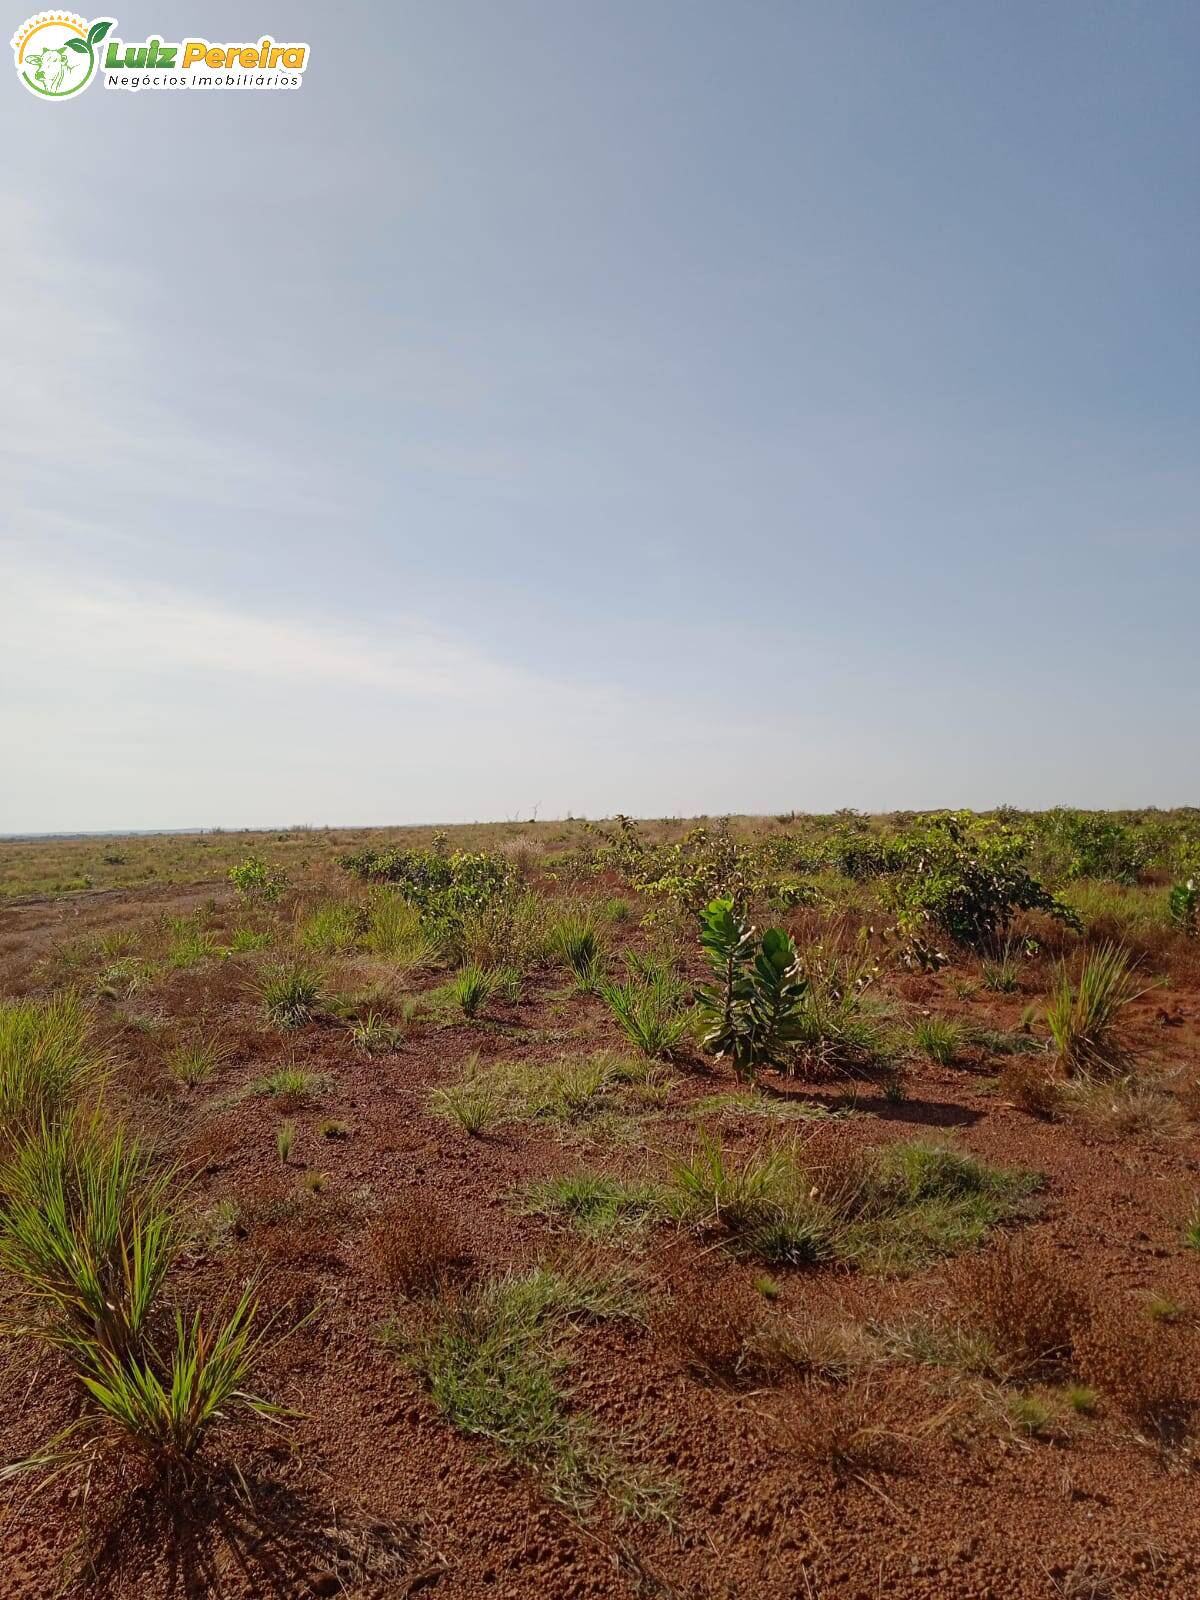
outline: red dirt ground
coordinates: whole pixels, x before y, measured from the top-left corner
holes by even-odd
[[[235,1201],[242,1220],[228,1235],[194,1247],[174,1284],[184,1303],[211,1303],[265,1262],[270,1306],[312,1316],[273,1352],[258,1387],[299,1415],[287,1428],[246,1428],[227,1441],[249,1496],[220,1488],[169,1527],[134,1480],[95,1482],[85,1506],[63,1480],[36,1496],[9,1488],[0,1540],[2,1600],[42,1600],[58,1590],[154,1600],[177,1596],[432,1596],[439,1600],[670,1596],[699,1600],[1072,1597],[1200,1595],[1200,1504],[1190,1458],[1153,1448],[1108,1404],[1037,1439],[1018,1432],[968,1384],[935,1367],[892,1362],[875,1378],[879,1423],[893,1435],[888,1469],[837,1472],[804,1452],[804,1430],[815,1392],[796,1376],[756,1387],[699,1381],[650,1327],[611,1322],[580,1331],[570,1347],[572,1397],[639,1463],[670,1475],[680,1490],[674,1523],[620,1524],[602,1509],[583,1524],[547,1502],[535,1476],[453,1430],[377,1333],[397,1311],[368,1250],[369,1220],[391,1201],[434,1199],[454,1217],[476,1269],[492,1273],[572,1246],[572,1235],[518,1212],[505,1197],[527,1180],[587,1165],[629,1174],[661,1170],[661,1151],[686,1146],[696,1124],[677,1115],[690,1100],[733,1086],[727,1074],[697,1060],[682,1064],[665,1114],[645,1120],[625,1142],[525,1123],[477,1140],[427,1110],[429,1089],[452,1079],[470,1054],[545,1059],[620,1041],[598,1000],[566,994],[561,971],[536,974],[518,1006],[492,1005],[484,1022],[417,1027],[398,1053],[367,1058],[329,1021],[280,1036],[245,991],[254,956],[167,974],[125,1003],[103,1003],[104,1026],[121,1059],[115,1093],[127,1118],[194,1167],[197,1208]],[[820,1134],[851,1146],[948,1129],[965,1150],[1044,1175],[1039,1214],[1023,1230],[1105,1296],[1140,1303],[1161,1295],[1179,1307],[1172,1329],[1199,1372],[1200,1252],[1185,1249],[1180,1228],[1200,1187],[1196,1124],[1157,1138],[1117,1137],[1070,1117],[1044,1121],[1006,1104],[994,1087],[995,1061],[964,1068],[914,1065],[903,1103],[842,1079],[778,1087],[833,1105],[855,1096],[862,1114]],[[217,924],[230,905],[225,888],[201,885],[33,902],[0,912],[0,993],[44,993],[56,945],[218,902]],[[902,1281],[881,1281],[835,1267],[773,1273],[783,1292],[763,1314],[784,1323],[817,1314],[891,1323],[945,1305],[953,1266],[944,1262]],[[69,1417],[70,1399],[46,1358],[13,1341],[0,1347],[0,1460],[27,1455]],[[653,1306],[693,1284],[722,1296],[760,1273],[664,1224],[629,1258]],[[1200,997],[1194,987],[1159,990],[1138,1004],[1131,1032],[1163,1073],[1196,1069]],[[201,1018],[233,1047],[215,1078],[197,1090],[179,1089],[162,1066],[163,1038],[130,1025],[131,1012],[167,1018],[166,1038]],[[273,1143],[281,1113],[266,1097],[233,1098],[251,1080],[292,1056],[330,1079],[317,1104],[290,1114],[298,1130],[291,1166],[282,1168]],[[892,994],[935,1010],[1013,1027],[1035,994],[959,996],[946,975],[892,981]],[[721,1127],[735,1149],[749,1149],[771,1132],[760,1119],[730,1118]],[[348,1124],[348,1137],[325,1141],[316,1130],[326,1117]],[[328,1175],[319,1194],[299,1190],[304,1169]]]

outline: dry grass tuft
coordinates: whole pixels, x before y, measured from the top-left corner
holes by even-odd
[[[654,1323],[658,1339],[690,1373],[707,1379],[731,1383],[752,1375],[754,1349],[760,1338],[763,1323],[761,1298],[740,1281],[702,1280],[679,1283]]]
[[[414,1300],[435,1295],[463,1268],[468,1259],[459,1230],[443,1210],[434,1203],[421,1199],[410,1199],[391,1206],[376,1218],[368,1234],[368,1250],[378,1273],[390,1290]]]
[[[999,1088],[1005,1099],[1026,1112],[1039,1117],[1050,1117],[1061,1105],[1061,1085],[1049,1070],[1045,1057],[1014,1056],[1006,1060],[999,1074]]]
[[[955,1275],[955,1295],[960,1316],[967,1326],[985,1334],[1007,1365],[1009,1376],[1025,1378],[1056,1375],[1069,1368],[1078,1331],[1086,1325],[1091,1310],[1088,1295],[1045,1244],[1021,1240],[1005,1240],[961,1265]]]
[[[787,1452],[828,1470],[838,1483],[871,1475],[900,1473],[910,1468],[918,1431],[899,1427],[900,1404],[896,1386],[873,1373],[834,1388],[813,1384],[806,1390],[798,1417],[790,1423],[782,1442]]]

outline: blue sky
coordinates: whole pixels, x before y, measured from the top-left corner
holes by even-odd
[[[0,491],[0,717],[10,761],[0,792],[0,830],[239,825],[800,809],[1197,802],[1200,566],[1199,11],[1189,0],[1004,4],[675,0],[254,7],[190,3],[117,9],[121,37],[305,38],[313,50],[304,88],[292,94],[86,94],[57,106],[36,101],[11,78],[0,99],[5,148]]]

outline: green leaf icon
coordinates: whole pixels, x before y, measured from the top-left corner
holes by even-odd
[[[88,53],[88,45],[82,40],[73,36],[66,41],[66,47],[80,53]]]
[[[109,31],[113,25],[111,20],[103,20],[95,23],[89,28],[87,36],[88,44],[95,46]]]

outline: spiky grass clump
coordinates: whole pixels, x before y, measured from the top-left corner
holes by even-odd
[[[419,911],[395,891],[381,888],[372,893],[367,910],[367,924],[363,942],[372,953],[395,964],[402,974],[411,972],[432,964],[437,956],[437,943],[423,927]]]
[[[864,944],[849,951],[835,939],[813,942],[804,952],[802,963],[806,984],[795,1025],[799,1062],[811,1069],[834,1067],[850,1069],[882,1065],[890,1056],[887,1041],[877,1018],[871,1012],[869,994],[877,968]]]
[[[667,1057],[680,1043],[687,1031],[689,1018],[682,1009],[679,984],[667,977],[659,976],[652,982],[641,982],[634,978],[622,984],[598,978],[591,985],[609,1007],[626,1038],[646,1057],[656,1059]]]
[[[354,1021],[349,1030],[352,1041],[356,1047],[368,1055],[377,1055],[397,1051],[404,1041],[405,1029],[388,1022],[386,1018],[375,1012],[369,1012],[367,1016]]]
[[[173,1077],[186,1087],[191,1088],[207,1082],[214,1074],[224,1059],[224,1051],[218,1043],[201,1039],[195,1039],[177,1045],[168,1053],[167,1064]]]
[[[180,1225],[169,1195],[177,1175],[170,1171],[153,1176],[145,1150],[119,1128],[109,1131],[96,1116],[88,1123],[61,1121],[26,1141],[0,1174],[0,1266],[17,1278],[27,1304],[38,1313],[27,1329],[70,1351],[95,1341],[120,1357],[135,1347],[145,1330],[146,1320],[180,1243]]]
[[[270,1326],[254,1331],[258,1307],[253,1290],[248,1289],[229,1313],[207,1319],[197,1311],[189,1322],[176,1310],[174,1346],[165,1357],[146,1345],[120,1360],[103,1344],[93,1346],[78,1371],[92,1407],[52,1443],[50,1456],[61,1456],[66,1446],[75,1454],[80,1446],[103,1446],[111,1434],[148,1459],[160,1475],[187,1483],[195,1474],[201,1449],[212,1426],[237,1412],[260,1418],[280,1418],[283,1409],[248,1391],[254,1367],[269,1337]]]
[[[141,1144],[94,1113],[40,1125],[0,1169],[0,1267],[15,1279],[21,1319],[6,1327],[8,1334],[45,1341],[62,1356],[83,1393],[80,1414],[42,1450],[4,1474],[87,1472],[98,1455],[115,1447],[136,1452],[162,1477],[191,1479],[210,1426],[238,1409],[263,1416],[276,1409],[247,1391],[247,1381],[262,1340],[251,1331],[256,1308],[249,1290],[229,1316],[175,1318],[175,1349],[162,1355],[152,1333],[163,1286],[185,1238],[177,1171],[156,1170]]]
[[[468,964],[461,969],[453,983],[453,994],[464,1016],[470,1019],[475,1018],[500,987],[500,979],[497,973],[482,968],[473,964]]]
[[[321,986],[317,975],[301,965],[285,965],[266,972],[261,982],[261,998],[268,1017],[280,1027],[295,1028],[313,1019],[320,1001]]]
[[[915,1019],[912,1024],[910,1034],[913,1047],[938,1065],[952,1066],[960,1054],[966,1039],[966,1034],[961,1024],[953,1019],[932,1015]]]
[[[297,1109],[309,1103],[326,1084],[326,1079],[319,1074],[292,1066],[281,1068],[254,1081],[249,1087],[252,1094],[268,1096],[274,1099],[282,1110]]]
[[[495,1074],[480,1070],[477,1056],[472,1055],[461,1078],[457,1083],[433,1091],[430,1097],[430,1111],[456,1122],[471,1137],[481,1137],[506,1118],[510,1108],[510,1097],[507,1085]]]
[[[11,1141],[44,1125],[54,1125],[86,1092],[99,1086],[105,1069],[102,1057],[89,1040],[90,1015],[73,994],[65,993],[45,1002],[15,1002],[0,1005],[0,1141]]]
[[[168,923],[167,957],[168,965],[177,970],[187,970],[216,953],[217,945],[214,935],[202,927],[197,917],[171,918]]]
[[[304,920],[299,929],[299,941],[304,947],[320,954],[339,955],[348,953],[356,947],[368,921],[360,907],[347,901],[327,900],[318,905]]]
[[[599,920],[590,909],[584,908],[564,916],[550,927],[549,938],[551,947],[573,976],[577,986],[585,992],[591,991],[603,969],[604,949],[603,935]]]
[[[1057,986],[1047,1008],[1047,1022],[1063,1071],[1068,1076],[1096,1077],[1115,1076],[1128,1069],[1130,1053],[1117,1037],[1117,1028],[1123,1011],[1146,990],[1138,986],[1129,952],[1117,944],[1106,943],[1085,958],[1077,986],[1072,984],[1065,970],[1060,971]]]

